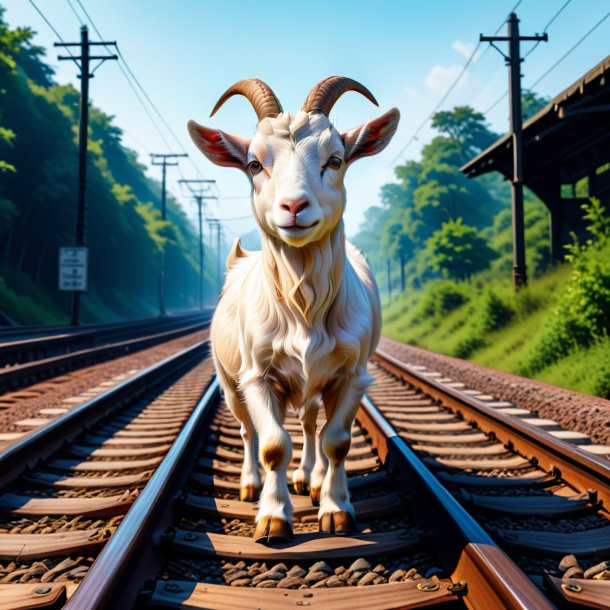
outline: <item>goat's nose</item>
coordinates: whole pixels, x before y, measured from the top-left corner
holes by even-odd
[[[294,216],[309,206],[307,199],[300,199],[298,200],[284,200],[280,202],[280,208],[287,211]]]

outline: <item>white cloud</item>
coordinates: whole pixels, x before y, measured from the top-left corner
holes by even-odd
[[[464,56],[465,58],[469,58],[472,53],[474,49],[474,43],[465,42],[460,40],[457,40],[452,43],[452,48],[460,54]]]
[[[461,72],[464,67],[457,65],[453,65],[447,66],[437,65],[432,67],[425,79],[425,83],[431,90],[445,93]],[[468,78],[468,72],[466,71],[459,81],[458,86],[463,86]]]

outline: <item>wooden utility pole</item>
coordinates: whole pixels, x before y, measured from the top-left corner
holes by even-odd
[[[510,131],[512,139],[513,158],[512,201],[513,235],[513,285],[516,292],[527,283],[527,276],[525,250],[523,196],[522,128],[521,87],[521,78],[520,67],[522,60],[520,56],[520,41],[548,41],[547,34],[531,36],[519,36],[519,20],[514,12],[508,16],[508,36],[480,36],[480,42],[490,42],[503,56],[508,67],[509,85],[509,101]],[[507,41],[509,50],[508,56],[504,55],[493,43],[498,41]]]
[[[209,185],[215,183],[215,180],[196,179],[181,179],[178,183],[186,184],[193,195],[198,208],[199,247],[199,281],[198,298],[199,310],[203,309],[203,305],[204,299],[203,295],[204,279],[204,251],[203,228],[202,219],[204,203],[204,199],[217,199],[217,197],[209,196],[204,196],[203,193],[209,191]]]
[[[72,55],[58,57],[59,61],[73,60],[81,70],[78,76],[81,80],[80,112],[79,123],[79,151],[77,211],[75,245],[80,248],[85,245],[86,210],[85,197],[86,193],[87,165],[88,119],[89,78],[93,78],[95,70],[106,60],[118,60],[118,55],[90,55],[90,46],[116,46],[116,42],[90,42],[88,38],[88,27],[83,25],[81,29],[81,42],[61,43],[54,43],[54,47],[80,47],[80,55],[76,57]],[[81,292],[78,290],[72,290],[71,325],[78,325],[79,321],[80,296]],[[90,61],[99,61],[91,73],[90,69]]]
[[[177,166],[178,162],[169,160],[184,157],[188,157],[188,155],[183,153],[177,154],[165,154],[151,153],[151,164],[154,166],[162,166],[162,220],[166,221],[166,170],[168,166]],[[165,244],[163,244],[161,255],[160,273],[159,280],[159,314],[161,317],[166,315],[165,302]]]
[[[221,260],[221,221],[216,218],[208,218],[207,220],[210,225],[211,231],[214,226],[216,229],[216,235],[217,257],[217,292],[219,297],[222,290]]]
[[[391,295],[392,291],[391,284],[391,263],[390,258],[387,258],[387,279],[388,295],[388,299],[391,300]]]

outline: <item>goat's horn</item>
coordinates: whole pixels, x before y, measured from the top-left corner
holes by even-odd
[[[213,116],[226,101],[231,97],[235,95],[243,95],[250,101],[256,112],[259,122],[264,118],[269,117],[275,117],[282,112],[281,104],[269,86],[259,79],[250,78],[239,81],[227,90],[221,97],[216,104],[210,116]]]
[[[332,108],[341,95],[349,91],[355,91],[360,93],[376,105],[379,105],[372,93],[365,87],[356,81],[347,77],[333,76],[320,81],[310,92],[302,108],[303,112],[319,112],[328,117]]]

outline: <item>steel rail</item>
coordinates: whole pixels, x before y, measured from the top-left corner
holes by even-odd
[[[125,404],[178,373],[209,352],[209,341],[202,341],[167,358],[62,415],[58,417],[19,440],[15,444],[0,452],[0,488],[7,485],[17,478],[24,469],[34,467],[40,460],[45,459],[81,433],[85,427],[93,425]]]
[[[371,437],[381,461],[403,486],[403,491],[414,498],[413,508],[421,522],[425,523],[434,543],[435,551],[453,581],[465,583],[463,600],[468,607],[477,610],[485,608],[502,608],[508,610],[549,610],[555,607],[510,558],[506,555],[483,529],[431,473],[372,402],[365,396],[357,416],[358,420]]]
[[[141,553],[143,546],[149,543],[158,515],[171,508],[173,492],[186,471],[184,466],[193,456],[193,448],[201,439],[200,433],[212,409],[219,397],[218,379],[214,377],[169,451],[126,516],[100,554],[68,603],[64,606],[64,610],[99,610],[107,608],[132,608],[140,591],[122,586],[128,577],[138,581],[138,573],[146,574],[144,567],[147,563],[147,557]],[[144,583],[144,577],[139,581]]]
[[[79,365],[83,365],[111,357],[117,357],[138,351],[165,341],[173,339],[209,326],[209,319],[204,319],[197,323],[168,330],[153,334],[102,345],[21,364],[10,367],[0,372],[0,391],[24,386],[31,377],[46,378],[51,376],[59,369],[73,369]]]
[[[550,472],[555,468],[576,489],[583,493],[595,487],[598,499],[603,501],[605,506],[610,506],[610,461],[590,453],[557,439],[536,427],[488,406],[472,397],[424,375],[385,352],[378,350],[371,359],[400,378],[448,406],[460,412],[466,421],[473,420],[486,432],[493,432],[498,440],[532,460],[542,468]]]

